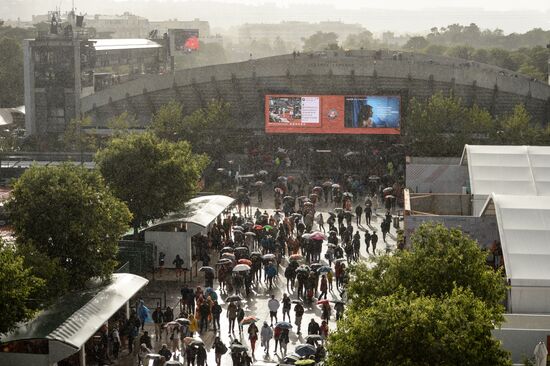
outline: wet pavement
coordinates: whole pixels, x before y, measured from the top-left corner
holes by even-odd
[[[204,289],[204,281],[201,271],[195,277],[195,267],[193,267],[193,277],[190,281],[188,273],[187,283],[181,279],[177,279],[173,270],[165,269],[161,277],[157,272],[154,279],[150,276],[150,282],[141,295],[147,305],[152,311],[159,301],[173,308],[176,317],[179,312],[180,289],[184,284],[190,287],[200,286]],[[270,322],[267,301],[273,293],[280,302],[285,292],[293,299],[297,299],[297,291],[293,289],[287,289],[284,275],[284,269],[288,263],[284,258],[274,287],[271,291],[263,281],[253,286],[251,296],[243,301],[241,305],[245,311],[245,316],[255,315],[258,319],[257,325],[260,330],[264,320]],[[312,303],[304,302],[305,312],[302,321],[302,334],[297,336],[294,321],[294,303],[291,312],[291,322],[294,327],[289,333],[289,341],[287,354],[292,354],[296,346],[304,343],[307,335],[307,326],[313,317],[320,325],[321,321],[321,309],[314,298]],[[249,326],[245,325],[243,335],[239,334],[237,325],[234,334],[229,333],[228,329],[229,325],[226,312],[227,304],[224,300],[228,295],[220,291],[218,283],[214,281],[214,288],[218,294],[218,301],[221,305],[223,310],[220,319],[221,327],[220,338],[228,346],[233,339],[237,339],[250,349],[247,330]],[[361,224],[357,225],[353,217],[354,232],[358,229],[361,234],[361,241],[360,260],[366,260],[371,254],[367,253],[363,239],[363,235],[366,227],[371,233],[374,228],[379,235],[377,255],[383,255],[386,251],[386,245],[383,241],[380,228],[384,212],[380,209],[372,218],[370,227],[366,225],[364,215]],[[282,361],[283,356],[278,348],[274,353],[274,340],[271,341],[269,354],[265,354],[258,338],[255,352],[253,356],[254,364],[276,364]],[[216,365],[214,351],[212,347],[216,334],[210,326],[208,331],[197,334],[204,341],[206,350],[208,354],[208,365]],[[146,324],[145,328],[152,337],[153,350],[156,354],[164,342],[170,347],[170,342],[165,334],[157,341],[153,324]],[[125,366],[137,365],[137,357],[128,354],[127,350],[123,350],[117,364]],[[387,237],[387,243],[390,250],[395,250],[396,229],[392,225],[390,233]],[[317,206],[317,212],[322,212],[326,222],[329,213],[333,208],[333,204],[323,204]],[[334,284],[333,291],[329,291],[328,300],[337,300],[341,297]],[[230,350],[222,358],[221,365],[232,365]],[[329,331],[336,329],[335,312],[333,308],[329,326]],[[260,206],[261,211],[267,210],[270,215],[274,211],[267,206]],[[282,321],[282,303],[278,313],[278,320]],[[326,240],[323,245],[322,259],[327,248]],[[218,254],[214,254],[211,262],[215,264]],[[183,359],[178,351],[177,358],[184,364]],[[257,208],[253,206],[252,213]],[[318,229],[315,223],[314,230]]]

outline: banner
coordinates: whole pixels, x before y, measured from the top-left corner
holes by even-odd
[[[344,134],[400,134],[400,96],[358,96],[328,95],[265,95],[265,120],[267,133]]]

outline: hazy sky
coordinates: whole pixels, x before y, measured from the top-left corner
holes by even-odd
[[[425,34],[434,26],[440,27],[455,23],[465,24],[475,23],[482,29],[502,29],[505,33],[523,32],[536,27],[550,30],[550,0],[392,0],[380,1],[358,0],[191,0],[74,0],[77,13],[98,14],[121,14],[126,11],[153,20],[177,19],[186,20],[197,18],[209,21],[212,28],[221,32],[244,23],[278,23],[282,21],[298,21],[317,22],[329,20],[360,24],[374,32],[393,31],[397,33]],[[15,19],[30,20],[33,14],[43,14],[60,6],[62,12],[70,9],[72,0],[0,0],[0,19]]]

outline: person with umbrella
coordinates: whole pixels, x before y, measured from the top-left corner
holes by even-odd
[[[280,335],[279,339],[281,354],[282,352],[283,357],[286,356],[287,352],[287,346],[289,342],[289,330],[285,328],[283,328]]]
[[[210,308],[210,306],[207,301],[203,301],[199,308],[200,320],[200,330],[201,334],[204,331],[208,331],[208,319],[211,313]]]
[[[302,319],[304,312],[305,309],[304,308],[300,301],[297,301],[294,308],[295,314],[295,323],[297,326],[297,333],[295,334],[300,335],[301,333],[301,325]]]
[[[162,344],[162,346],[160,350],[159,349],[158,354],[164,357],[166,361],[167,360],[170,360],[172,356],[172,353],[168,348],[167,344]]]
[[[207,358],[207,354],[203,344],[199,344],[197,349],[196,352],[196,356],[197,366],[205,366]]]
[[[255,350],[255,345],[258,338],[258,329],[255,323],[256,322],[251,322],[248,328],[248,336],[250,343],[252,352],[252,356],[255,358],[254,354]]]
[[[273,338],[275,342],[274,353],[275,355],[277,352],[277,347],[279,343],[280,336],[282,331],[282,328],[280,327],[276,324],[276,325],[273,332]]]
[[[323,320],[330,321],[331,309],[329,302],[327,300],[323,300],[325,301],[322,304],[322,310],[321,319]]]
[[[187,365],[190,366],[195,366],[196,348],[191,346],[186,346],[185,351],[187,361]]]
[[[322,337],[323,341],[324,342],[328,337],[329,330],[328,325],[328,320],[323,320],[320,327],[319,328],[319,335]]]
[[[269,353],[269,343],[270,341],[273,337],[273,329],[268,325],[267,321],[264,321],[264,323],[262,327],[260,335],[261,335],[261,340],[263,348],[264,346],[265,354],[268,355]]]
[[[319,324],[316,322],[314,318],[312,318],[308,326],[308,335],[317,334],[319,334],[320,328]]]
[[[228,349],[225,345],[221,340],[219,336],[216,336],[214,341],[213,346],[215,353],[215,361],[217,365],[217,366],[221,366],[221,359],[222,355],[226,353]]]
[[[323,233],[327,233],[326,232],[324,225],[324,218],[322,214],[323,213],[319,213],[317,217],[317,222],[319,229],[323,231]]]

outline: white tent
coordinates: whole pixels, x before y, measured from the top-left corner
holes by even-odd
[[[479,215],[488,196],[492,193],[510,195],[545,196],[550,196],[550,147],[542,146],[482,146],[466,145],[463,154],[461,164],[467,163],[468,167],[471,191],[474,199],[473,206],[474,215]]]

